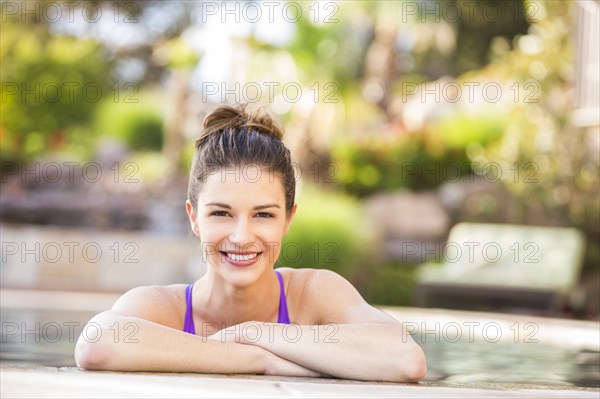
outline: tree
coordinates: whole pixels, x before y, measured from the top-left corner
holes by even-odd
[[[0,103],[0,126],[3,161],[25,159],[37,154],[49,146],[58,146],[66,141],[71,126],[86,124],[90,119],[96,105],[103,97],[114,95],[107,79],[110,68],[110,64],[100,45],[92,39],[81,39],[65,36],[54,36],[50,34],[48,24],[30,19],[11,16],[3,23],[0,41],[0,57],[2,96]]]

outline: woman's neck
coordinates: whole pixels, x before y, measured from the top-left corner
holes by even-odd
[[[244,287],[234,286],[224,279],[209,266],[208,273],[196,282],[193,295],[193,311],[204,321],[217,323],[219,329],[248,321],[261,321],[270,322],[277,318],[279,303],[279,283],[274,270],[266,270],[254,284]]]

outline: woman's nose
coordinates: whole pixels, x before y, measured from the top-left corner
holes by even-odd
[[[242,248],[254,242],[254,235],[250,224],[245,220],[239,220],[235,225],[230,235],[229,240],[233,243],[238,244]]]

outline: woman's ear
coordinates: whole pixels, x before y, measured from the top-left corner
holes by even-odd
[[[292,220],[296,212],[297,208],[297,203],[294,203],[294,204],[290,213],[288,217],[286,214],[286,220],[284,228],[283,235],[287,234],[288,231],[291,225]]]
[[[196,221],[197,217],[195,210],[191,203],[188,198],[188,200],[186,200],[186,212],[187,212],[190,223],[191,228],[195,236],[196,235],[200,239],[200,235],[197,223]]]

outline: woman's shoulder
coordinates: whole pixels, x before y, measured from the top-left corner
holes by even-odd
[[[185,312],[185,284],[162,285],[141,286],[131,289],[121,296],[113,306],[113,311],[126,315],[141,318],[161,324],[177,328],[182,322]]]
[[[282,272],[282,273],[301,274],[305,274],[305,275],[324,272],[334,273],[336,273],[328,269],[310,268],[301,268],[283,267],[279,267],[275,270]]]
[[[346,324],[372,322],[377,323],[398,323],[390,316],[368,304],[354,286],[345,278],[339,274],[329,269],[295,269],[287,272],[294,277],[298,276],[299,295],[296,304],[302,317],[298,320],[299,324],[322,324],[333,323]]]
[[[282,276],[286,287],[295,288],[302,288],[308,283],[319,273],[320,269],[308,268],[298,268],[284,267],[280,267],[276,269]]]
[[[299,299],[300,297],[302,302],[310,298],[318,298],[320,291],[325,290],[340,284],[349,284],[346,279],[334,271],[327,269],[303,268],[296,268],[282,267],[277,269],[283,276],[285,282],[287,280],[286,288],[289,288],[290,292],[294,292]]]
[[[291,280],[295,280],[295,283],[303,285],[328,280],[345,280],[342,276],[335,272],[328,269],[306,268],[300,268],[280,267],[275,270],[280,272],[285,279]]]
[[[174,284],[170,285],[160,285],[138,286],[126,292],[121,298],[126,298],[135,300],[144,299],[169,303],[183,299],[185,299],[185,290],[187,286],[186,284]]]
[[[365,302],[353,286],[343,276],[329,269],[320,269],[308,268],[302,269],[280,268],[282,276],[289,279],[289,291],[295,316],[294,321],[300,324],[321,324],[351,320],[347,315]]]

